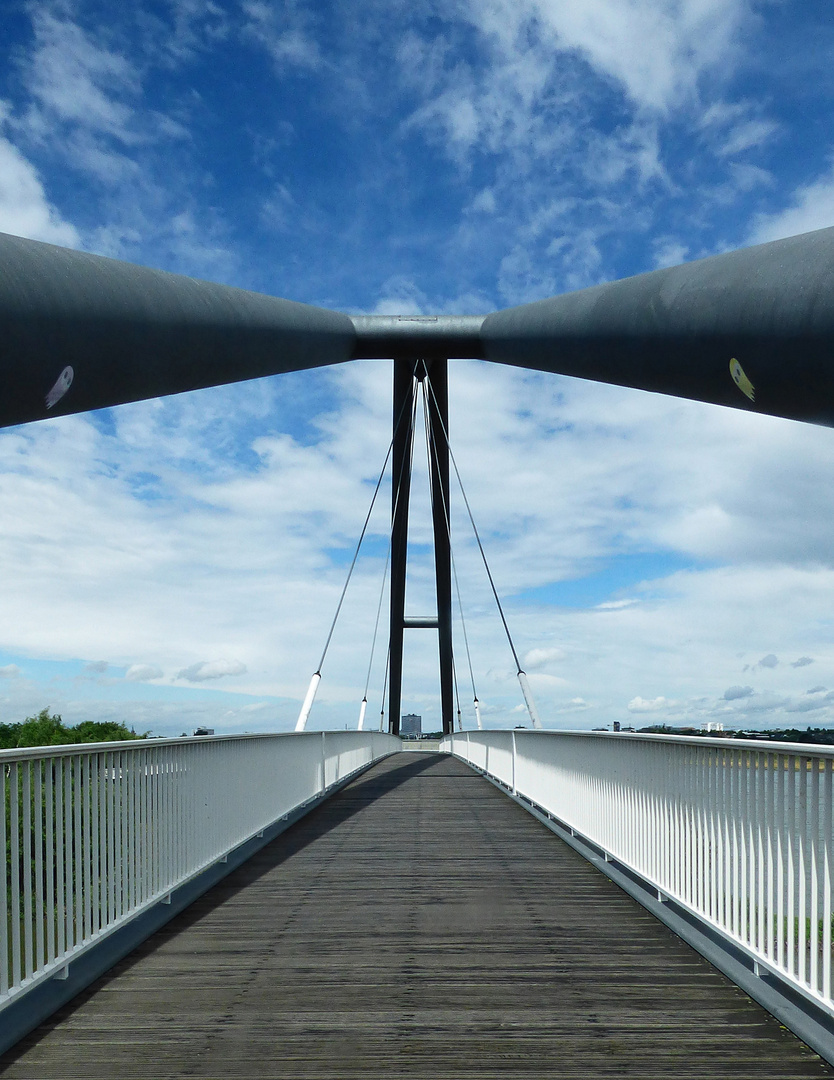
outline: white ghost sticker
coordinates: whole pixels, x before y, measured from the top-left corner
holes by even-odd
[[[67,366],[61,373],[56,382],[45,398],[45,403],[48,410],[53,408],[68,391],[72,383],[74,376],[74,372],[72,366]]]

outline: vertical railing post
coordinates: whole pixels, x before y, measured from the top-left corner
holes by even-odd
[[[21,841],[23,852],[22,868],[23,874],[22,884],[24,933],[23,968],[24,978],[28,978],[34,969],[33,951],[32,900],[32,851],[31,847],[32,831],[32,796],[31,783],[32,765],[31,761],[25,761],[22,772],[22,826]]]
[[[21,837],[19,811],[20,766],[15,762],[10,765],[10,863],[11,887],[10,891],[11,909],[11,935],[12,939],[11,958],[11,984],[15,985],[21,981],[21,922],[20,889],[20,853]]]
[[[45,964],[45,920],[52,915],[50,911],[47,915],[44,904],[44,847],[45,825],[43,818],[43,761],[35,761],[34,766],[34,819],[32,837],[35,848],[34,876],[35,880],[35,957],[34,968],[38,969]]]
[[[0,808],[0,850],[3,860],[3,886],[0,890],[0,952],[0,995],[7,993],[9,986],[9,971],[10,947],[9,932],[10,928],[9,897],[5,879],[7,854],[9,840],[7,836],[6,819],[6,802],[9,797],[6,776],[6,770],[4,766],[0,766],[0,797],[2,797],[2,808]]]

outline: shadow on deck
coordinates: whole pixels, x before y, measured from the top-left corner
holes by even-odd
[[[758,1080],[834,1076],[830,1068],[717,971],[526,812],[466,766],[444,755],[396,755],[374,767],[284,833],[0,1059],[3,1077],[129,1080],[182,1077],[313,1078],[567,1078],[609,1077]]]

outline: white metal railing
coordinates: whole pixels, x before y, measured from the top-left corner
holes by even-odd
[[[0,894],[0,1009],[47,978],[65,975],[68,963],[102,939],[245,842],[359,768],[400,748],[400,738],[373,732],[315,733],[144,741],[0,751],[0,773],[4,810],[0,817],[0,849],[5,855],[5,882]]]
[[[720,931],[751,956],[757,973],[772,971],[834,1014],[832,975],[832,903],[834,748],[737,740],[619,734],[518,731],[464,732],[444,738],[442,748],[469,762],[541,808],[648,882],[662,899],[672,899]]]

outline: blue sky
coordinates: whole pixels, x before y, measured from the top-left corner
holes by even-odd
[[[344,5],[259,0],[98,3],[6,3],[0,72],[0,230],[355,313],[478,313],[834,223],[834,24],[822,0],[422,0]],[[118,717],[162,735],[206,724],[223,731],[290,728],[318,658],[390,434],[390,365],[372,362],[264,380],[0,432],[0,722],[50,705],[70,720]],[[625,721],[772,726],[834,721],[834,568],[832,564],[834,432],[561,377],[460,362],[450,372],[452,442],[546,727],[589,727]],[[354,724],[367,669],[385,551],[385,509],[372,521],[370,555],[360,563],[329,655],[311,727]],[[453,523],[477,692],[491,723],[523,720],[511,659],[459,505]],[[409,634],[404,709],[438,717],[434,642]],[[409,610],[422,615],[432,607],[426,484],[416,481]],[[458,650],[463,709],[472,697],[461,646]],[[370,712],[379,710],[382,670],[372,669]]]

